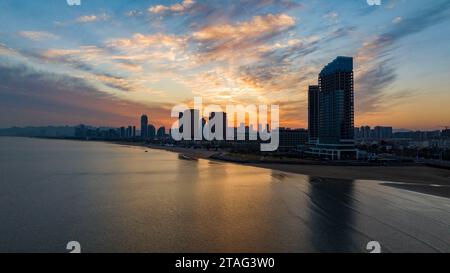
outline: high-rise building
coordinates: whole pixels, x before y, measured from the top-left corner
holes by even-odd
[[[309,153],[314,155],[323,156],[331,159],[358,158],[358,152],[354,147],[354,136],[355,132],[354,127],[354,89],[353,66],[353,57],[338,57],[333,61],[325,66],[319,74],[318,95],[317,94],[317,87],[311,86],[309,92],[309,114],[311,119],[309,123],[310,137],[310,143],[315,145],[309,149]],[[314,130],[317,123],[317,140]]]
[[[156,135],[156,128],[152,125],[150,125],[152,124],[148,125],[147,136],[149,139],[155,139]]]
[[[364,139],[371,139],[372,137],[372,131],[370,126],[362,126],[360,130],[361,138]]]
[[[145,114],[141,116],[141,137],[144,139],[148,137],[148,119],[147,114],[146,116]]]
[[[309,86],[308,95],[308,126],[309,142],[312,143],[316,143],[318,139],[318,138],[319,131],[318,133],[319,126],[319,86],[315,85],[311,85],[313,86]]]
[[[166,130],[164,126],[163,126],[159,128],[157,132],[157,137],[159,140],[164,139],[164,138],[166,135]]]
[[[131,138],[132,136],[132,126],[128,126],[127,131],[127,138]]]
[[[337,57],[334,61],[325,66],[319,75],[319,128],[318,132],[319,142],[325,144],[354,144],[354,89],[353,66],[353,58],[349,57]]]

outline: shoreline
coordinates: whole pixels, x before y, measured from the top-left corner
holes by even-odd
[[[386,186],[393,187],[399,189],[446,198],[450,198],[450,170],[430,167],[422,165],[410,166],[346,166],[310,164],[247,163],[227,160],[222,160],[214,156],[219,152],[202,150],[200,149],[196,150],[179,147],[173,147],[153,145],[139,145],[143,147],[177,153],[195,159],[204,159],[218,162],[242,165],[284,172],[328,179],[357,180],[376,181]]]
[[[217,156],[221,151],[209,151],[202,149],[192,149],[174,146],[165,146],[154,144],[146,144],[138,142],[104,141],[98,140],[100,142],[124,146],[132,146],[157,150],[162,150],[185,156],[189,159],[202,159],[225,163],[236,164],[290,173],[323,178],[328,179],[355,180],[362,180],[377,181],[389,186],[421,193],[450,198],[450,170],[421,165],[393,166],[357,166],[314,164],[310,164],[303,162],[302,164],[284,163],[270,163],[244,162],[237,160],[231,160],[225,157],[221,158]],[[81,141],[72,139],[59,139],[62,140],[68,140]]]
[[[425,186],[438,185],[448,189],[450,197],[450,170],[435,168],[422,165],[392,166],[347,166],[315,164],[259,163],[252,163],[221,159],[216,155],[221,152],[198,149],[191,149],[180,147],[162,146],[153,144],[131,143],[123,143],[113,142],[119,144],[137,146],[152,149],[163,150],[180,154],[195,159],[205,159],[220,162],[237,164],[297,174],[327,178],[355,180],[373,180],[383,182],[394,182],[413,184],[421,184]]]

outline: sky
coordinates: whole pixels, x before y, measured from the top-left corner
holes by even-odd
[[[439,129],[450,124],[450,0],[382,0],[381,6],[371,6],[364,0],[241,0],[202,1],[196,0],[141,1],[137,0],[81,0],[81,6],[69,6],[65,0],[0,0],[0,127],[87,124],[97,126],[113,126],[138,125],[140,115],[146,113],[154,126],[170,126],[173,122],[169,111],[178,103],[192,104],[195,96],[202,96],[204,104],[253,104],[280,105],[280,125],[293,128],[307,128],[307,86],[317,84],[319,70],[338,56],[354,56],[355,90],[355,126],[380,125],[412,129]]]

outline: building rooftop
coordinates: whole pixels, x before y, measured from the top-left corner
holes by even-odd
[[[354,58],[350,57],[339,56],[334,60],[330,63],[324,67],[320,73],[320,76],[325,76],[338,72],[349,72],[353,71],[353,59]]]

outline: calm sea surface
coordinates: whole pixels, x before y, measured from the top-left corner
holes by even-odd
[[[83,252],[326,252],[330,251],[367,252],[366,245],[371,240],[379,241],[384,252],[450,252],[450,199],[398,189],[375,181],[355,181],[323,179],[207,160],[191,161],[179,160],[177,154],[163,151],[123,146],[97,142],[85,142],[16,138],[0,138],[0,252],[67,252],[66,245],[69,241],[80,241]]]

